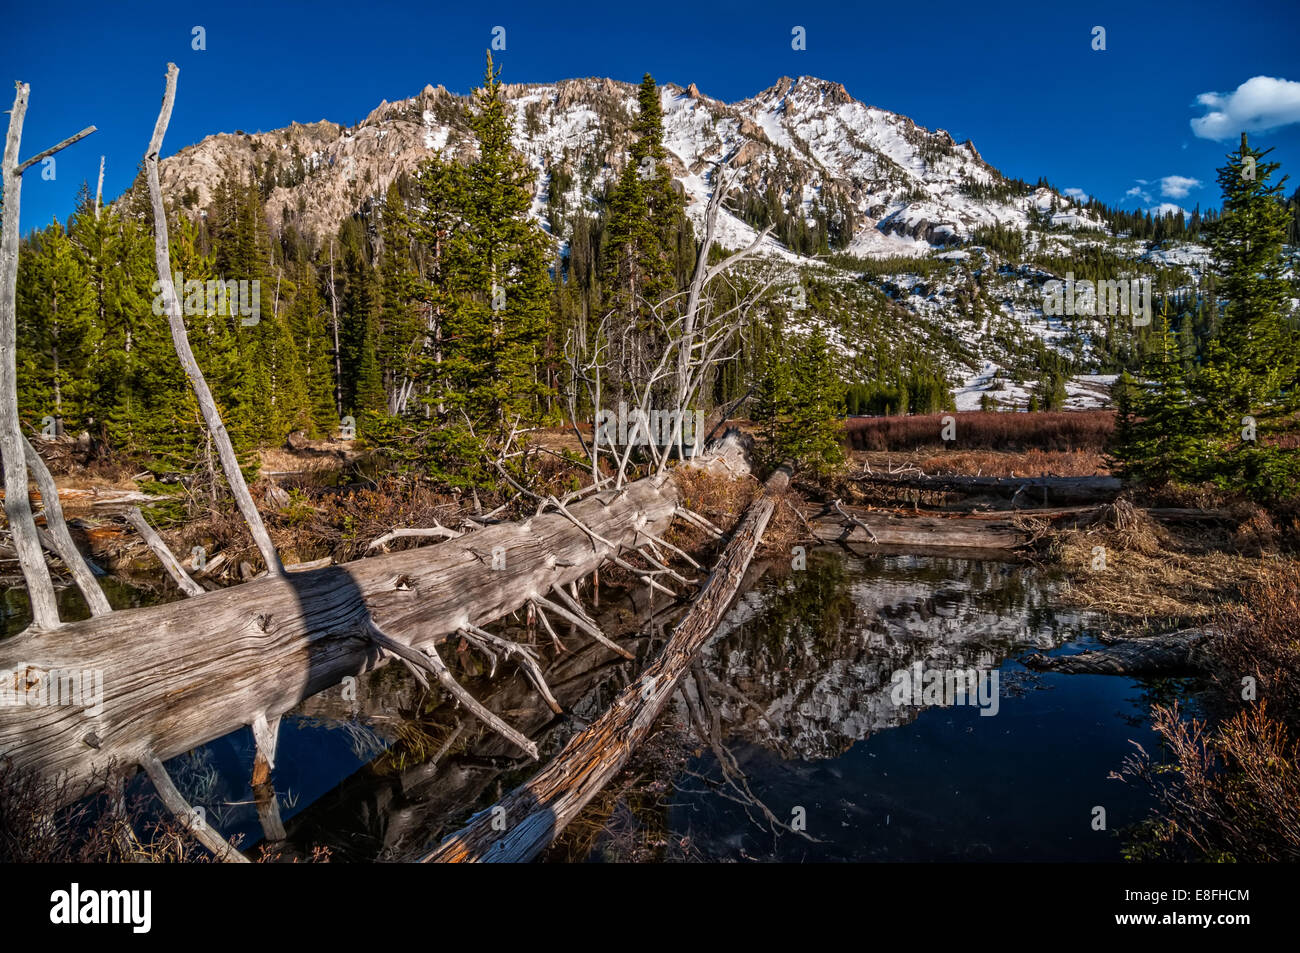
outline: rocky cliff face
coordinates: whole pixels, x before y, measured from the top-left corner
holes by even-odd
[[[968,142],[958,145],[946,131],[929,131],[906,117],[855,101],[842,85],[809,77],[785,78],[753,97],[731,105],[708,97],[694,85],[661,87],[668,162],[691,202],[693,217],[701,219],[711,165],[727,157],[742,170],[744,188],[766,191],[772,185],[807,211],[830,195],[847,200],[856,213],[853,252],[864,255],[917,253],[967,237],[976,226],[998,222],[1025,226],[1031,204],[1043,201],[1033,196],[1003,201],[976,201],[962,189],[998,183],[1002,178]],[[209,204],[225,169],[255,176],[268,187],[267,212],[273,229],[289,222],[317,236],[334,230],[343,219],[381,198],[392,181],[435,153],[466,157],[474,150],[465,117],[468,98],[428,85],[411,99],[381,104],[353,128],[322,120],[263,133],[216,134],[163,160],[161,172],[164,191],[195,214]],[[514,114],[515,144],[538,171],[535,214],[566,238],[550,187],[552,171],[563,167],[573,184],[562,200],[565,208],[593,207],[593,197],[625,160],[636,103],[636,87],[608,79],[594,78],[503,87]],[[729,215],[719,231],[722,241],[733,245],[753,236],[752,227]]]

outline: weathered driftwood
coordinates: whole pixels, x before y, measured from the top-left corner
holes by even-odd
[[[72,575],[93,615],[105,615],[113,610],[95,577],[94,569],[77,548],[64,519],[54,480],[43,460],[28,440],[24,436],[23,441],[28,468],[42,495],[49,535],[59,556]]]
[[[104,487],[81,488],[63,487],[58,489],[57,495],[61,506],[71,509],[126,507],[142,503],[160,502],[164,497],[147,494],[136,490],[122,490]],[[48,507],[45,492],[39,492],[38,484],[38,493],[30,495],[33,502],[40,502]]]
[[[150,752],[145,752],[139,760],[154,786],[161,801],[216,858],[224,862],[247,863],[248,859],[238,851],[218,833],[206,824],[206,819],[191,807],[178,790],[160,760]]]
[[[64,626],[55,633],[28,632],[0,641],[0,673],[26,672],[27,683],[37,683],[53,669],[102,673],[103,711],[92,715],[82,706],[0,706],[0,755],[45,776],[67,775],[73,797],[83,785],[100,784],[105,767],[138,764],[149,751],[163,761],[265,717],[269,722],[305,698],[379,664],[381,653],[366,633],[375,624],[390,637],[416,648],[435,645],[468,624],[481,627],[526,606],[529,601],[591,573],[614,553],[563,515],[548,512],[521,523],[499,523],[440,544],[313,571],[266,578],[169,604],[129,609]],[[643,530],[663,536],[680,504],[679,492],[668,474],[599,493],[569,507],[570,513],[612,544],[632,549]]]
[[[525,862],[535,858],[625,764],[636,746],[646,738],[702,646],[707,641],[736,594],[774,508],[777,496],[788,485],[789,473],[782,468],[768,480],[763,494],[752,504],[720,556],[711,575],[674,631],[662,653],[648,666],[637,681],[627,686],[604,714],[576,736],[542,771],[445,840],[421,860],[428,862]]]
[[[861,474],[854,477],[855,482],[882,487],[914,489],[929,492],[975,494],[1015,499],[1024,505],[1059,505],[1102,502],[1114,499],[1123,487],[1119,478],[1104,476],[1066,477],[1012,477],[905,474]]]
[[[126,520],[134,528],[157,557],[165,569],[186,596],[195,596],[203,594],[206,590],[189,576],[179,561],[145,519],[138,508],[133,507],[126,513]]]
[[[1068,656],[1050,657],[1035,653],[1021,660],[1024,665],[1032,670],[1071,674],[1095,674],[1137,677],[1193,675],[1203,673],[1210,668],[1210,659],[1200,646],[1209,633],[1200,629],[1189,629],[1143,638],[1120,640],[1104,647]]]
[[[964,516],[901,516],[891,512],[869,511],[859,508],[845,508],[845,514],[813,518],[809,523],[817,539],[829,542],[873,544],[929,549],[981,549],[1014,550],[1028,542],[1028,534],[1006,519],[971,518]]]

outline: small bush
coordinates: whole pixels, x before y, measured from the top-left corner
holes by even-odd
[[[1220,719],[1215,728],[1201,720],[1183,720],[1176,707],[1154,707],[1154,726],[1168,750],[1167,763],[1157,764],[1140,746],[1117,777],[1139,781],[1155,791],[1158,807],[1129,846],[1130,857],[1143,860],[1300,861],[1300,668],[1300,639],[1296,635],[1300,614],[1300,566],[1289,564],[1245,588],[1245,604],[1220,611],[1208,648],[1218,668],[1216,679],[1220,690],[1209,698],[1211,709]]]

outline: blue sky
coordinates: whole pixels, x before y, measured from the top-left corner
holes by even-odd
[[[101,153],[108,156],[105,192],[113,198],[131,184],[151,132],[169,59],[181,67],[177,105],[164,147],[165,156],[214,132],[269,130],[296,121],[357,122],[383,100],[410,97],[428,83],[464,93],[478,82],[494,25],[506,27],[507,50],[496,55],[508,83],[597,75],[635,82],[648,70],[661,82],[696,83],[705,94],[732,102],[767,88],[781,75],[811,75],[843,83],[855,98],[974,141],[984,158],[1006,174],[1081,190],[1123,207],[1218,205],[1214,171],[1237,138],[1219,141],[1195,135],[1190,121],[1218,111],[1206,132],[1238,129],[1242,123],[1282,126],[1252,134],[1252,141],[1275,147],[1292,191],[1300,182],[1300,7],[1294,0],[1273,2],[1077,3],[930,2],[897,4],[677,3],[566,0],[560,3],[338,3],[228,2],[197,4],[117,0],[105,3],[25,3],[11,10],[0,48],[6,79],[3,101],[12,102],[8,80],[22,79],[33,86],[21,153],[23,159],[91,123],[99,132],[58,156],[54,181],[43,180],[38,165],[24,175],[22,231],[68,215],[82,181],[94,182]],[[806,28],[807,50],[791,49],[791,29]],[[205,27],[207,50],[191,50],[191,30]],[[1092,50],[1094,25],[1106,28],[1106,51]],[[1289,82],[1259,81],[1232,95],[1255,76]]]

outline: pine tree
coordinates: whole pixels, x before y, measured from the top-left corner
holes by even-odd
[[[1171,327],[1167,302],[1152,326],[1152,344],[1136,399],[1126,392],[1125,401],[1131,403],[1131,414],[1115,453],[1123,460],[1126,473],[1141,479],[1153,482],[1184,478],[1191,472],[1196,460],[1196,443],[1189,430],[1188,423],[1192,402],[1185,382],[1177,338]]]
[[[85,271],[66,232],[56,221],[27,242],[20,263],[18,314],[19,351],[22,359],[20,412],[38,420],[53,417],[56,432],[61,434],[65,424],[79,428],[86,424],[92,395],[89,376],[84,371],[97,346],[97,328],[94,322],[94,297]]]
[[[386,410],[382,380],[376,350],[376,341],[380,302],[378,281],[363,245],[364,239],[356,228],[349,228],[353,223],[346,223],[342,233],[344,290],[340,304],[340,349],[342,372],[341,387],[344,412],[359,419],[368,414],[379,414]]]
[[[439,155],[425,162],[417,173],[416,190],[420,200],[412,225],[412,234],[421,249],[424,264],[416,292],[424,311],[424,341],[415,361],[420,401],[426,418],[435,412],[441,415],[447,411],[442,396],[447,385],[442,365],[449,343],[447,323],[457,301],[458,287],[453,263],[462,258],[464,224],[461,210],[466,206],[466,167]]]
[[[633,138],[628,159],[609,202],[608,235],[603,251],[602,279],[608,293],[603,307],[617,316],[609,334],[618,366],[613,386],[622,395],[629,387],[646,380],[664,344],[652,309],[686,282],[694,243],[684,212],[684,198],[674,188],[663,143],[662,112],[658,88],[650,74],[646,73],[638,90],[639,113],[632,127]],[[672,314],[660,314],[661,319],[669,319]]]
[[[382,258],[380,270],[381,305],[376,354],[385,393],[385,403],[389,414],[397,414],[404,409],[403,401],[408,397],[408,386],[417,371],[417,358],[424,342],[417,307],[417,279],[411,258],[412,230],[398,185],[395,180],[389,187],[381,213]]]
[[[511,127],[498,75],[489,56],[483,87],[475,92],[475,107],[469,120],[479,147],[478,159],[468,167],[460,251],[463,260],[456,262],[458,305],[450,323],[455,352],[446,363],[463,389],[456,397],[462,408],[480,428],[506,429],[516,417],[527,423],[540,420],[546,388],[536,373],[549,315],[550,285],[548,270],[550,242],[542,227],[529,216],[535,173],[510,143]]]
[[[1135,409],[1141,392],[1137,380],[1125,369],[1119,376],[1113,389],[1113,395],[1116,405],[1115,428],[1112,440],[1111,453],[1113,464],[1122,469],[1126,462],[1135,459],[1137,455],[1134,441]]]
[[[754,417],[761,422],[760,432],[765,439],[769,461],[774,464],[789,461],[798,467],[820,474],[832,473],[843,461],[841,413],[845,399],[845,390],[837,369],[835,356],[823,331],[818,327],[792,345],[780,345],[768,354],[768,361],[757,389]]]
[[[1270,438],[1289,425],[1300,402],[1300,333],[1287,323],[1291,292],[1282,254],[1288,220],[1282,194],[1286,177],[1270,183],[1280,164],[1262,160],[1270,152],[1251,149],[1243,132],[1239,150],[1230,154],[1217,176],[1224,198],[1222,213],[1209,229],[1219,293],[1226,301],[1216,336],[1206,345],[1204,366],[1196,378],[1195,433],[1200,442],[1201,466],[1190,475],[1211,478],[1225,488],[1249,492],[1267,498],[1297,493],[1300,473],[1300,453],[1281,448]]]
[[[410,233],[421,245],[427,261],[422,292],[427,336],[421,368],[424,412],[430,416],[416,430],[430,474],[453,485],[487,486],[500,479],[489,462],[508,433],[543,421],[552,393],[541,368],[552,303],[552,287],[548,266],[552,255],[551,240],[530,214],[535,173],[511,144],[511,122],[498,74],[489,53],[483,86],[475,91],[467,120],[478,145],[476,158],[462,169],[436,158],[422,168],[417,184],[422,209]]]
[[[1281,165],[1261,160],[1269,153],[1250,148],[1243,132],[1239,151],[1228,155],[1228,164],[1217,171],[1224,198],[1222,214],[1210,231],[1210,242],[1222,297],[1227,298],[1217,339],[1208,346],[1201,395],[1205,398],[1202,414],[1213,436],[1239,429],[1241,416],[1255,412],[1264,415],[1265,405],[1275,407],[1281,386],[1293,375],[1297,358],[1293,339],[1288,335],[1285,320],[1291,294],[1282,257],[1287,215],[1281,198],[1286,177],[1273,185],[1268,181]],[[1254,160],[1254,175],[1248,174],[1247,158]]]
[[[285,316],[298,352],[306,391],[306,433],[319,438],[332,432],[337,424],[334,402],[334,369],[331,337],[327,322],[326,306],[320,291],[318,274],[303,249],[300,259],[286,264],[294,273],[293,298]]]

